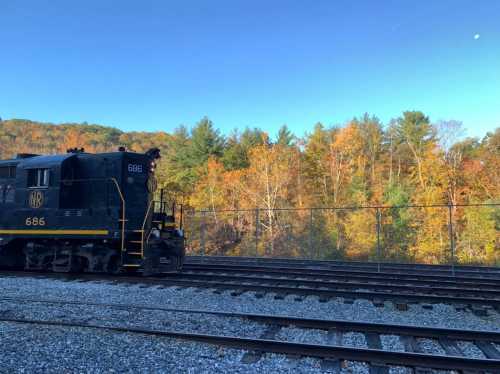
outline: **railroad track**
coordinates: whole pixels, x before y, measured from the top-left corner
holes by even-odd
[[[374,272],[342,270],[316,269],[294,267],[276,266],[262,266],[234,264],[190,263],[184,265],[183,271],[196,271],[200,270],[204,271],[249,273],[265,275],[271,275],[297,277],[310,277],[318,279],[333,279],[348,281],[386,282],[432,286],[437,285],[447,285],[454,286],[473,285],[479,287],[496,287],[500,286],[500,279],[492,278],[485,278],[458,276],[437,275],[417,274],[419,275],[382,272]]]
[[[287,283],[297,287],[302,286],[306,286],[314,288],[319,288],[348,289],[352,290],[361,289],[370,289],[384,291],[396,291],[418,293],[427,293],[448,295],[458,294],[463,296],[467,296],[491,298],[500,298],[500,284],[482,282],[478,284],[460,284],[457,282],[449,282],[444,284],[438,281],[428,282],[414,281],[410,280],[395,282],[385,279],[374,279],[372,278],[367,281],[361,281],[355,278],[351,278],[343,277],[340,279],[326,275],[316,275],[312,272],[306,275],[292,272],[283,273],[278,270],[264,271],[261,269],[251,270],[232,267],[219,267],[215,268],[211,266],[192,267],[188,266],[184,270],[182,274],[184,278],[196,279],[200,280],[207,279],[223,279],[234,280],[241,279],[242,282],[251,281],[259,281],[269,284],[282,284]]]
[[[436,275],[444,275],[465,276],[481,278],[493,278],[500,279],[500,267],[474,266],[461,266],[416,264],[363,262],[345,261],[317,260],[278,258],[241,257],[223,256],[188,256],[186,260],[187,264],[235,265],[285,267],[292,267],[310,269],[341,270],[356,271],[372,273],[375,272],[383,272],[393,274]]]
[[[215,274],[210,272],[205,273],[201,271],[191,272],[188,267],[188,271],[178,274],[165,274],[160,277],[120,276],[111,276],[103,274],[72,274],[60,273],[1,271],[0,275],[19,277],[35,277],[59,279],[66,281],[103,281],[107,282],[167,287],[177,286],[185,288],[189,287],[202,289],[229,290],[234,297],[247,292],[254,292],[256,297],[262,297],[266,294],[275,294],[275,299],[281,299],[289,295],[295,295],[297,301],[308,296],[318,296],[321,303],[336,298],[343,298],[345,303],[351,303],[357,299],[363,299],[371,301],[377,306],[383,306],[383,301],[392,301],[403,310],[408,308],[407,303],[450,304],[462,309],[469,308],[477,314],[486,315],[489,309],[494,308],[500,311],[500,292],[492,288],[480,288],[413,287],[400,285],[344,282],[331,282],[297,279],[264,277],[260,275]]]
[[[478,276],[474,267],[473,276],[466,272],[461,275],[452,276],[445,271],[438,273],[420,270],[416,273],[399,271],[408,266],[396,264],[398,271],[390,272],[387,268],[380,272],[371,264],[356,264],[361,270],[352,269],[352,263],[346,265],[333,262],[335,266],[331,267],[331,261],[321,261],[223,257],[200,257],[194,256],[187,259],[182,278],[188,280],[226,283],[236,288],[238,283],[242,284],[241,289],[248,289],[249,285],[254,286],[259,284],[268,286],[276,292],[293,293],[289,288],[297,288],[303,296],[305,288],[312,294],[325,298],[332,297],[342,297],[350,299],[361,298],[374,301],[389,300],[429,303],[441,302],[454,304],[479,305],[490,305],[500,310],[500,268],[486,268],[490,273],[489,277]],[[412,270],[419,266],[425,269],[433,266],[427,265],[411,265]],[[478,314],[485,314],[480,309]],[[259,291],[253,287],[252,291]]]
[[[0,298],[0,302],[9,302],[21,305],[28,303],[52,305],[56,307],[64,305],[110,308],[122,310],[149,311],[217,316],[221,318],[238,318],[243,325],[247,321],[257,322],[266,326],[261,338],[242,336],[232,336],[181,331],[153,329],[144,326],[108,324],[106,320],[99,323],[82,322],[77,315],[75,320],[38,319],[0,316],[0,322],[65,328],[74,327],[112,331],[118,333],[129,333],[188,340],[249,351],[241,359],[249,363],[259,360],[263,353],[274,353],[321,358],[324,364],[334,369],[340,369],[343,360],[350,360],[369,363],[371,373],[389,373],[388,365],[424,368],[457,370],[466,373],[484,371],[491,373],[500,373],[500,331],[468,331],[427,327],[334,320],[311,319],[283,316],[165,308],[152,306],[85,302],[66,300],[28,299],[18,298]],[[325,342],[321,344],[311,344],[277,338],[281,329],[290,327],[304,329],[324,330],[325,334]],[[342,335],[352,332],[363,334],[367,344],[364,348],[340,345]],[[405,349],[400,351],[384,350],[381,335],[396,335]],[[425,353],[419,344],[419,339],[430,339],[440,346],[444,354]],[[462,341],[474,345],[476,350],[482,353],[483,358],[466,357],[461,347]]]
[[[285,279],[273,279],[253,277],[215,275],[205,274],[207,275],[192,274],[172,275],[168,274],[163,278],[167,284],[184,287],[211,288],[222,290],[233,290],[233,296],[237,296],[245,292],[256,292],[258,298],[268,293],[275,293],[277,298],[282,298],[288,295],[309,296],[313,295],[319,297],[321,302],[325,302],[333,298],[342,297],[347,302],[352,302],[356,299],[364,299],[372,301],[378,305],[383,301],[395,301],[402,304],[410,302],[417,303],[440,303],[465,306],[492,307],[500,311],[500,299],[496,298],[474,297],[459,296],[460,290],[454,295],[439,295],[435,293],[401,293],[403,292],[363,290],[369,288],[369,285],[363,286],[364,289],[346,290],[340,288],[329,288],[322,283],[316,288],[303,286],[302,281],[292,281]]]

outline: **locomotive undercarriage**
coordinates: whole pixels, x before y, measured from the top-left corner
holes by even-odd
[[[25,270],[50,270],[56,272],[101,272],[114,273],[118,272],[119,266],[119,250],[107,247],[106,243],[98,242],[66,241],[44,240],[43,241],[27,242],[23,248],[23,252],[25,256]]]
[[[125,269],[121,263],[122,255],[117,243],[101,241],[61,240],[46,239],[33,241],[13,241],[7,245],[0,248],[0,263],[4,268],[21,269],[32,271],[43,271],[84,273],[100,273],[117,274],[125,272],[133,272],[137,269]],[[144,275],[149,275],[172,271],[178,271],[182,265],[183,253],[179,252],[169,244],[162,241],[152,242],[146,250],[142,271]]]

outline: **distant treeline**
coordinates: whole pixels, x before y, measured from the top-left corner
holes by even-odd
[[[208,118],[203,118],[191,129],[181,126],[172,133],[124,132],[111,127],[83,124],[48,124],[16,119],[0,121],[0,158],[9,158],[20,152],[45,153],[65,152],[70,147],[83,147],[89,152],[110,151],[122,146],[135,151],[144,151],[152,147],[160,147],[163,156],[158,169],[159,185],[167,188],[171,197],[192,208],[210,210],[212,236],[222,235],[209,250],[222,254],[260,254],[290,256],[303,255],[300,244],[311,240],[307,230],[291,230],[290,222],[272,209],[286,207],[300,208],[324,206],[457,204],[500,202],[500,127],[480,139],[459,137],[462,130],[460,122],[450,121],[432,124],[425,113],[410,111],[384,125],[377,118],[366,114],[341,126],[327,127],[318,122],[304,137],[298,137],[285,126],[281,128],[277,137],[272,139],[260,128],[245,129],[223,136]],[[448,233],[448,215],[437,209],[400,209],[385,212],[383,238],[384,256],[390,259],[438,263],[447,261]],[[318,257],[367,259],[374,256],[376,237],[374,227],[376,218],[371,210],[356,210],[345,213],[325,213],[315,218],[314,240],[318,243]],[[500,208],[453,208],[457,257],[461,263],[500,263]],[[228,209],[247,209],[261,207],[260,234],[263,248],[251,247],[242,240],[246,233],[256,229],[252,219],[224,215],[218,211]],[[282,246],[284,235],[294,238],[295,246]],[[296,216],[295,220],[307,220],[306,216]]]

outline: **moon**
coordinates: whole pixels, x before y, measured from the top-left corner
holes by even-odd
[[[480,34],[475,34],[474,37],[475,40],[478,40],[480,38]]]

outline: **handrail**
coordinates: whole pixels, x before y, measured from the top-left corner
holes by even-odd
[[[125,249],[125,234],[126,214],[126,205],[125,200],[119,185],[116,179],[112,177],[110,178],[109,178],[115,185],[119,194],[122,204],[122,216],[121,223],[122,221],[121,231],[122,235],[121,236],[121,250],[122,256]],[[122,257],[122,261],[123,263],[123,259]]]
[[[141,258],[144,258],[144,232],[147,221],[151,207],[154,203],[154,199],[151,199],[150,204],[149,202],[148,208],[146,212],[142,227],[141,232]]]

